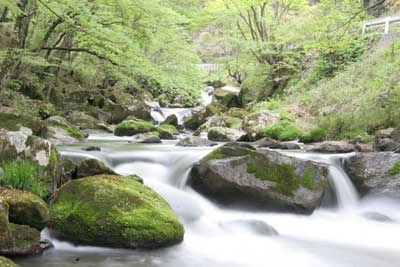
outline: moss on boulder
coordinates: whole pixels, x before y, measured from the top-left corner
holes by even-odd
[[[265,209],[290,211],[300,213],[310,213],[319,205],[328,186],[328,168],[324,165],[297,159],[269,150],[256,151],[252,146],[235,143],[228,143],[210,153],[192,168],[191,179],[193,188],[200,192],[210,195],[217,200],[223,203],[249,203],[253,206]]]
[[[184,228],[167,202],[155,192],[134,179],[116,176],[102,175],[72,181],[66,184],[60,189],[56,198],[51,206],[51,214],[50,227],[62,237],[74,242],[102,246],[133,248],[155,248],[175,244],[183,241]]]
[[[147,133],[152,132],[157,130],[156,125],[155,127],[151,121],[146,121],[138,119],[134,117],[128,117],[126,120],[117,125],[116,130],[115,128],[114,134],[117,136],[132,136],[136,134]]]
[[[26,225],[19,225],[10,223],[8,219],[9,205],[3,197],[0,197],[0,255],[10,256],[31,255],[39,254],[44,251],[40,244],[40,232],[36,229],[30,227]]]
[[[173,140],[175,139],[174,135],[178,134],[179,132],[176,128],[175,126],[167,124],[161,124],[157,129],[159,133],[159,137],[162,139]]]
[[[44,229],[49,219],[50,213],[46,203],[42,199],[31,193],[15,189],[10,188],[0,187],[0,194],[9,206],[9,221],[16,224],[28,225],[37,229],[40,230]]]

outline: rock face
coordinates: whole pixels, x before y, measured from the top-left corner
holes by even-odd
[[[168,204],[156,193],[136,180],[118,176],[95,176],[69,182],[60,189],[56,198],[51,206],[51,218],[49,226],[58,235],[73,242],[99,246],[104,246],[130,248],[156,248],[175,244],[183,241],[184,228]]]
[[[27,225],[34,228],[40,230],[44,229],[49,219],[50,214],[46,203],[41,199],[35,195],[31,193],[9,188],[0,187],[0,194],[7,203],[9,207],[9,222],[22,225]]]
[[[348,159],[345,163],[345,170],[361,195],[371,194],[380,195],[388,197],[400,198],[400,154],[396,154],[388,152],[375,153],[361,153]]]
[[[311,213],[320,203],[328,183],[328,170],[326,166],[289,157],[273,151],[257,151],[249,145],[240,145],[236,143],[228,143],[209,154],[193,167],[191,174],[192,187],[196,190],[210,196],[223,203],[236,203],[241,204],[246,203],[266,209],[304,213]]]
[[[8,259],[0,256],[0,266],[5,267],[17,267],[19,266],[15,264],[15,263]]]
[[[326,142],[319,143],[313,146],[308,150],[310,151],[324,153],[349,153],[354,152],[357,150],[356,149],[353,145],[346,142],[340,141],[324,141]]]
[[[116,175],[116,173],[108,167],[102,162],[96,159],[88,159],[83,161],[77,166],[76,171],[76,179],[92,176],[103,174]]]
[[[197,107],[192,110],[192,116],[186,117],[184,121],[184,127],[187,129],[191,130],[195,130],[207,121],[208,114],[207,113],[206,109],[203,107]]]
[[[179,141],[176,145],[176,146],[189,147],[202,147],[213,146],[217,144],[209,141],[210,140],[205,139],[195,136],[189,136],[191,137],[187,137]]]
[[[45,137],[48,131],[47,127],[40,120],[36,118],[27,116],[11,114],[12,113],[0,113],[0,128],[10,131],[19,131],[22,127],[31,129],[33,135],[42,136],[40,137]]]

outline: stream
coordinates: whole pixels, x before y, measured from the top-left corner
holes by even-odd
[[[175,146],[176,141],[166,141],[162,144],[129,144],[126,138],[119,138],[108,135],[91,135],[86,143],[60,147],[61,154],[73,160],[80,160],[84,158],[98,158],[122,175],[137,174],[144,178],[144,183],[162,195],[176,212],[185,226],[186,231],[184,242],[178,245],[167,248],[149,251],[115,249],[81,246],[77,246],[51,238],[45,229],[42,236],[51,240],[55,246],[40,256],[16,260],[22,267],[175,267],[183,266],[200,267],[248,267],[252,266],[291,267],[396,267],[400,266],[400,223],[400,204],[388,199],[365,199],[360,201],[354,188],[343,170],[341,163],[345,156],[313,154],[301,152],[282,152],[299,158],[327,163],[330,167],[330,176],[338,203],[336,208],[321,207],[310,216],[267,212],[244,209],[230,209],[216,204],[186,186],[188,175],[192,165],[211,151],[213,148],[185,148]],[[373,212],[389,216],[394,222],[382,222],[369,219],[364,215]],[[264,222],[278,231],[279,235],[260,234],[257,227]],[[101,146],[102,152],[86,152],[81,149],[91,145]]]

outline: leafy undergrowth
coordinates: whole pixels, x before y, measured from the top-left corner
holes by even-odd
[[[42,180],[46,180],[47,174],[45,168],[38,165],[38,163],[27,160],[22,160],[17,162],[8,162],[2,163],[3,173],[0,173],[0,185],[7,186],[31,192],[42,198],[48,197],[49,193],[48,186]]]

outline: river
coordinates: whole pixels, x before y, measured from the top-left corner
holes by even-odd
[[[129,144],[126,138],[120,138],[105,135],[91,136],[87,143],[60,147],[62,155],[74,160],[92,157],[100,159],[121,175],[136,174],[141,176],[146,184],[158,192],[167,200],[183,222],[186,230],[184,242],[173,247],[150,251],[130,250],[77,246],[51,238],[45,230],[41,235],[52,240],[54,247],[40,256],[16,260],[22,267],[178,267],[250,267],[254,266],[289,267],[400,267],[400,223],[400,203],[387,199],[359,199],[356,192],[341,166],[342,158],[348,156],[310,154],[302,152],[283,152],[302,159],[324,162],[330,165],[330,176],[338,203],[337,208],[321,207],[310,216],[267,212],[244,209],[230,209],[216,204],[194,191],[186,185],[189,172],[192,165],[212,150],[211,148],[190,148],[176,147],[174,141],[166,141],[162,144]],[[389,216],[394,222],[382,222],[369,219],[365,215],[373,212]],[[260,233],[257,228],[260,223],[273,227],[280,234],[272,235]],[[102,152],[86,152],[81,149],[91,145],[101,146]]]

